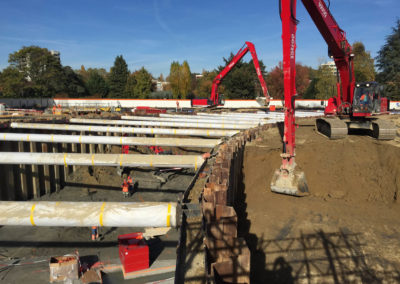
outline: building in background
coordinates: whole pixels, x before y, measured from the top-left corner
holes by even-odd
[[[321,64],[321,67],[327,67],[332,73],[332,74],[336,75],[337,73],[337,69],[334,61],[329,61],[329,62]]]

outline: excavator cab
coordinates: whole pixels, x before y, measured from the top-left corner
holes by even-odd
[[[387,99],[382,97],[382,92],[383,88],[376,82],[366,82],[364,83],[357,83],[354,90],[353,106],[352,107],[353,113],[358,114],[366,114],[364,115],[376,114],[387,111],[387,106],[386,109],[382,109],[382,101]]]

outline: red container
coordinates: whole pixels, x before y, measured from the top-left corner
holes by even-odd
[[[141,233],[132,233],[118,236],[119,248],[119,255],[121,263],[123,267],[123,272],[126,273],[145,269],[149,268],[149,250],[148,246],[143,238]]]

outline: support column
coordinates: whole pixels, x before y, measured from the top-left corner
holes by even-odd
[[[100,144],[99,143],[98,148],[99,153],[104,153],[104,144]],[[97,133],[98,136],[102,136],[102,133],[100,132]]]
[[[69,172],[69,168],[67,167],[63,167],[63,176],[62,174],[63,180],[62,184],[65,184],[66,183]],[[68,153],[68,144],[66,143],[62,143],[62,152],[64,153]]]
[[[10,165],[4,165],[5,178],[5,182],[7,189],[8,200],[12,200],[12,201],[16,200],[16,189],[14,175],[14,167],[16,166]],[[4,142],[4,148],[8,151],[12,152],[13,150],[12,143],[10,142]]]
[[[27,165],[19,165],[19,172],[21,188],[21,199],[23,200],[27,200],[28,198],[28,188],[26,175],[27,171]],[[18,152],[24,152],[24,142],[18,142]]]
[[[33,197],[35,198],[39,198],[40,196],[39,176],[39,172],[38,165],[32,165],[31,167],[32,173],[32,181]],[[32,153],[36,153],[37,151],[36,142],[30,142],[30,152]]]
[[[50,175],[50,166],[48,165],[43,165],[43,172],[44,182],[45,194],[50,194],[51,192]],[[42,143],[42,151],[43,153],[47,153],[48,151],[48,144],[46,143]]]
[[[59,192],[61,188],[61,184],[60,169],[61,166],[54,165],[54,175],[55,191],[58,192]],[[58,143],[54,143],[53,146],[53,153],[58,153]]]
[[[111,152],[111,145],[110,144],[106,146],[106,150],[108,153]],[[107,131],[106,136],[111,136],[111,134],[112,133],[108,132]]]
[[[71,145],[71,149],[72,153],[76,153],[78,152],[77,148],[77,144],[76,143],[72,143]],[[73,173],[74,172],[78,169],[77,168],[76,166],[72,166]],[[72,132],[72,135],[77,135],[77,133],[76,132]]]

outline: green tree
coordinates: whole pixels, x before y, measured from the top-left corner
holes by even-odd
[[[31,46],[27,47],[24,47],[18,51],[9,55],[9,60],[10,65],[22,73],[27,82],[31,82],[31,89],[35,90],[35,95],[39,96],[50,97],[57,93],[64,91],[65,85],[65,80],[63,68],[59,60],[55,57],[45,48],[41,48],[37,46]]]
[[[174,60],[171,64],[170,69],[170,73],[167,79],[169,81],[172,93],[174,98],[176,99],[180,97],[181,95],[181,81],[180,70],[180,66],[179,62],[175,61]]]
[[[134,74],[135,73],[131,74],[130,74],[128,78],[127,83],[125,87],[125,96],[128,98],[138,98],[138,96],[139,95],[135,94],[135,87],[137,83],[136,78]]]
[[[332,73],[332,70],[326,65],[321,65],[316,72],[315,77],[316,82],[315,83],[315,89],[316,93],[315,98],[318,99],[327,99],[331,97],[336,96],[337,92],[336,87],[336,81],[337,83],[336,75]]]
[[[109,78],[109,97],[120,98],[122,98],[124,95],[129,73],[128,67],[126,62],[123,58],[122,55],[116,57],[114,64],[110,71]]]
[[[209,72],[210,71],[203,70],[202,75],[202,77],[198,79],[198,81],[196,85],[196,89],[194,91],[196,97],[201,98],[205,98],[210,97],[212,86],[213,79],[217,76],[217,72],[213,71]],[[223,86],[222,86],[219,87],[219,92],[224,93]]]
[[[392,34],[386,37],[386,42],[381,48],[378,53],[377,60],[377,66],[380,72],[378,75],[378,82],[385,84],[385,94],[389,97],[394,100],[400,100],[400,19],[398,19],[394,28],[392,28]]]
[[[65,66],[64,68],[63,66],[64,85],[62,93],[66,93],[70,97],[75,97],[75,98],[87,96],[88,92],[86,87],[83,81],[83,78],[78,74],[69,66]]]
[[[180,83],[181,81],[180,88],[180,92],[182,96],[182,99],[186,99],[191,92],[191,73],[189,65],[186,59],[180,67],[180,78],[181,76]]]
[[[258,95],[262,96],[261,88],[254,66],[253,61],[245,62],[241,61],[237,62],[234,68],[226,75],[221,84],[224,88],[224,94],[226,98],[235,99],[235,98],[250,99],[254,99]],[[234,55],[232,52],[228,59],[224,58],[225,66],[218,66],[218,72],[220,72],[233,60]],[[261,60],[259,62],[261,71],[264,75],[265,71],[265,66]],[[219,93],[223,93],[220,90]]]
[[[0,93],[1,91],[3,97],[23,97],[24,93],[24,89],[26,88],[27,84],[27,83],[24,76],[17,68],[10,66],[3,70],[3,71],[0,75]]]
[[[361,42],[356,42],[353,44],[354,62],[354,68],[355,80],[358,82],[374,81],[375,79],[375,75],[374,60],[375,59],[371,58],[370,52],[366,51],[365,48],[364,44]]]
[[[134,77],[136,81],[136,83],[134,86],[134,94],[139,98],[147,98],[147,96],[151,93],[152,89],[152,76],[143,66],[142,68],[134,73]]]
[[[88,72],[88,78],[86,84],[87,89],[91,96],[98,96],[103,98],[107,96],[109,88],[107,83],[105,79],[100,73],[97,69],[89,69]]]

